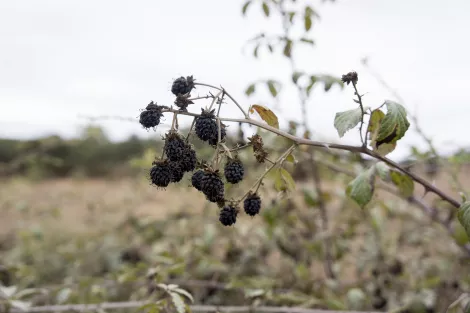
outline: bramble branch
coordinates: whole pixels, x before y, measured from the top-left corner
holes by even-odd
[[[407,175],[415,181],[420,184],[429,192],[434,193],[452,205],[456,208],[460,208],[460,202],[448,195],[443,191],[436,187],[419,176],[403,168],[398,164],[392,160],[382,156],[366,147],[332,143],[327,143],[308,139],[295,136],[277,128],[271,126],[265,123],[260,122],[250,118],[229,118],[219,117],[220,121],[244,123],[259,127],[291,140],[299,145],[304,145],[329,149],[343,150],[355,153],[360,153],[365,154],[382,161],[392,167]],[[166,112],[179,113],[177,114],[197,117],[201,115],[199,114],[179,111],[172,108],[162,109],[162,113]]]

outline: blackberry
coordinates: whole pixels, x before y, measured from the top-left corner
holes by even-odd
[[[197,137],[203,141],[207,141],[214,138],[218,138],[218,129],[217,124],[215,120],[214,111],[216,110],[207,111],[202,109],[201,116],[197,117],[195,125],[195,130]]]
[[[219,221],[225,226],[230,226],[236,223],[237,213],[238,215],[238,209],[231,204],[230,205],[223,207],[221,211],[220,210]]]
[[[161,111],[161,108],[152,101],[147,106],[145,110],[141,112],[139,122],[143,127],[147,129],[150,128],[155,127],[160,124],[160,119],[163,115]]]
[[[202,179],[205,174],[206,173],[202,170],[198,170],[192,175],[191,182],[193,186],[194,187],[199,191],[201,191],[201,185]]]
[[[181,180],[183,177],[185,172],[183,170],[179,162],[176,162],[172,161],[174,162],[169,162],[169,164],[171,175],[171,182],[176,182],[174,183],[181,181]]]
[[[181,158],[179,162],[181,167],[184,172],[188,172],[193,171],[196,167],[197,159],[195,150],[189,145],[186,144],[185,148],[183,149]]]
[[[224,173],[225,177],[229,183],[235,184],[241,182],[244,176],[244,169],[243,165],[239,159],[229,159],[226,164],[224,168]]]
[[[205,194],[209,201],[213,202],[217,202],[217,201],[224,197],[224,185],[218,173],[209,171],[205,171],[203,176],[201,180],[201,191]]]
[[[218,131],[217,122],[216,124],[216,130],[217,128],[216,136],[209,139],[208,142],[210,145],[215,146],[217,145],[218,139]],[[226,136],[225,124],[224,126],[221,122],[221,141],[223,141]]]
[[[250,193],[246,199],[244,201],[244,210],[248,215],[253,216],[254,216],[259,213],[261,206],[261,200],[259,196],[255,192],[254,194]]]
[[[220,189],[217,194],[212,194],[206,195],[206,199],[211,202],[216,203],[220,206],[224,207],[222,206],[225,204],[224,193],[223,189]],[[223,205],[220,205],[221,204]]]
[[[159,187],[167,187],[171,181],[172,178],[171,169],[167,160],[163,160],[165,161],[160,161],[154,162],[154,164],[150,171],[150,177],[152,184],[153,184]]]
[[[178,161],[182,160],[184,151],[186,148],[186,144],[183,139],[179,136],[177,132],[173,131],[171,131],[171,132],[167,134],[165,140],[164,151],[166,155],[170,161]]]
[[[188,93],[195,87],[194,84],[194,80],[192,76],[185,77],[181,76],[174,81],[172,85],[171,91],[174,95],[178,96],[179,95],[183,95]]]

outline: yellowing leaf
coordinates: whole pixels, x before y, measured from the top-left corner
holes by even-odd
[[[395,102],[387,100],[385,101],[387,108],[387,113],[381,122],[377,138],[377,142],[390,143],[394,143],[401,139],[409,128],[410,124],[407,119],[407,114],[405,108],[401,105]]]
[[[276,190],[279,191],[291,191],[295,190],[295,183],[292,177],[288,171],[283,168],[279,168],[276,172],[275,185]]]
[[[336,113],[334,121],[334,125],[337,130],[340,137],[343,137],[345,133],[353,128],[361,122],[362,114],[361,108],[357,108],[355,109],[342,112]]]
[[[378,141],[379,132],[381,127],[381,124],[385,117],[385,114],[381,110],[376,109],[372,113],[370,118],[367,132],[368,132],[370,141],[370,145],[374,151],[383,156],[393,151],[396,147],[396,143],[390,143],[386,140]]]
[[[395,170],[390,171],[390,176],[392,181],[398,188],[400,192],[403,196],[407,198],[413,195],[414,189],[414,183],[412,179],[407,175],[402,173]]]
[[[269,109],[265,107],[260,105],[255,104],[251,106],[249,110],[250,114],[252,114],[256,111],[263,120],[269,125],[278,129],[279,128],[279,124],[277,116]]]

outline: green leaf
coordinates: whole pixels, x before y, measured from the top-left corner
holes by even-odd
[[[305,189],[303,190],[304,198],[304,202],[310,207],[314,207],[318,205],[318,195],[314,192],[311,190]]]
[[[255,86],[256,88],[255,84],[250,84],[252,85],[249,85],[245,92],[246,95],[249,96],[255,92]]]
[[[250,0],[246,2],[245,3],[242,8],[242,14],[245,15],[246,15],[247,11],[247,10],[249,6],[252,2],[251,0]]]
[[[289,21],[292,25],[293,22],[293,18],[294,19],[296,12],[294,11],[292,11],[288,13],[289,17]]]
[[[314,40],[307,38],[304,37],[300,38],[300,41],[306,43],[313,45],[314,45]]]
[[[375,164],[376,169],[379,176],[383,181],[390,181],[391,177],[390,176],[390,170],[389,166],[385,163],[381,161]]]
[[[286,161],[290,162],[294,164],[296,163],[296,160],[293,154],[289,154],[286,158]]]
[[[296,84],[297,84],[298,81],[300,77],[304,75],[304,73],[302,72],[294,72],[292,75],[292,79],[295,85]]]
[[[391,143],[379,142],[377,141],[380,129],[381,124],[386,115],[381,111],[381,110],[377,109],[372,112],[367,131],[369,135],[370,139],[370,145],[374,151],[383,156],[393,151],[396,147],[396,143]]]
[[[413,195],[414,189],[414,183],[412,179],[407,175],[402,173],[395,170],[390,171],[390,176],[392,181],[398,188],[402,196],[406,197],[407,198]]]
[[[459,221],[464,228],[468,236],[470,237],[470,201],[467,201],[462,204],[459,209],[458,212],[457,216]]]
[[[304,18],[304,25],[305,31],[309,31],[311,29],[312,25],[312,19],[310,15],[305,15]]]
[[[270,13],[270,10],[268,4],[265,2],[262,3],[262,8],[266,17],[269,17]]]
[[[17,300],[13,300],[9,301],[12,307],[18,309],[22,311],[28,311],[30,309],[31,305],[31,303]]]
[[[179,294],[175,292],[171,292],[170,294],[172,302],[174,305],[178,313],[185,313],[186,311],[186,307],[185,303],[183,299]]]
[[[470,241],[469,237],[466,232],[462,225],[463,224],[457,223],[456,222],[454,232],[452,236],[455,240],[458,245],[462,246],[466,244]]]
[[[251,114],[252,114],[256,111],[263,120],[269,125],[278,129],[279,129],[279,124],[277,116],[269,109],[265,107],[260,105],[255,104],[250,107],[249,112]]]
[[[381,142],[386,143],[395,143],[404,136],[410,125],[409,121],[407,119],[407,114],[405,108],[401,105],[395,102],[387,100],[385,103],[387,107],[387,113],[383,119],[380,124],[377,140],[379,146]]]
[[[258,56],[258,54],[260,46],[259,44],[257,45],[256,46],[253,51],[253,55],[256,59]]]
[[[285,45],[284,48],[283,53],[286,57],[290,58],[292,54],[292,50],[293,44],[292,40],[287,40]]]
[[[179,288],[175,288],[174,290],[173,288],[173,292],[175,292],[186,297],[186,298],[192,302],[194,302],[193,296],[187,291],[183,289]]]
[[[271,80],[269,80],[268,82],[267,80],[267,85],[270,92],[273,97],[276,97],[278,93],[277,88],[276,90],[275,82]]]
[[[356,202],[359,206],[363,207],[371,201],[373,195],[374,189],[374,180],[375,166],[358,175],[354,180],[349,183],[346,190],[346,194]]]
[[[279,168],[276,173],[275,186],[276,190],[279,191],[291,191],[295,190],[295,183],[292,177],[288,171],[283,168]]]
[[[355,109],[342,112],[336,113],[334,121],[334,125],[337,130],[340,137],[343,137],[346,132],[352,129],[356,126],[361,122],[362,114],[361,108],[357,108]]]

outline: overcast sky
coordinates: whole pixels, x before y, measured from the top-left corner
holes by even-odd
[[[255,60],[244,46],[248,38],[274,25],[263,20],[259,4],[254,4],[246,18],[240,14],[243,1],[227,0],[141,0],[137,1],[107,0],[0,0],[0,137],[28,138],[52,134],[75,136],[85,121],[78,116],[116,115],[135,118],[150,100],[169,105],[174,100],[170,92],[172,79],[193,74],[198,81],[224,86],[247,107],[254,102],[273,107],[273,99],[261,93],[250,98],[244,97],[244,90],[251,81],[266,78],[285,78],[289,68],[284,58],[263,55],[263,61]],[[314,27],[313,36],[317,44],[315,48],[299,51],[296,56],[299,67],[308,72],[338,75],[355,69],[360,75],[359,90],[369,93],[365,96],[366,106],[378,106],[386,99],[394,99],[361,67],[360,58],[369,57],[370,63],[405,98],[407,110],[419,114],[421,127],[445,149],[468,145],[469,96],[470,48],[470,0],[338,0],[333,4],[321,4],[316,6],[322,18]],[[333,126],[334,112],[353,108],[351,88],[340,91],[336,87],[331,93],[324,93],[318,89],[309,105],[309,121],[313,129],[332,141],[340,140]],[[102,121],[112,139],[123,139],[132,134],[147,135],[138,123]],[[295,93],[287,92],[279,100],[279,111],[282,126],[289,119],[298,117],[299,109]],[[419,138],[410,133],[393,156],[403,155]],[[357,133],[350,133],[341,140],[350,143],[357,142]],[[237,110],[224,108],[223,116],[236,115]],[[205,90],[198,87],[197,92],[204,94]]]

